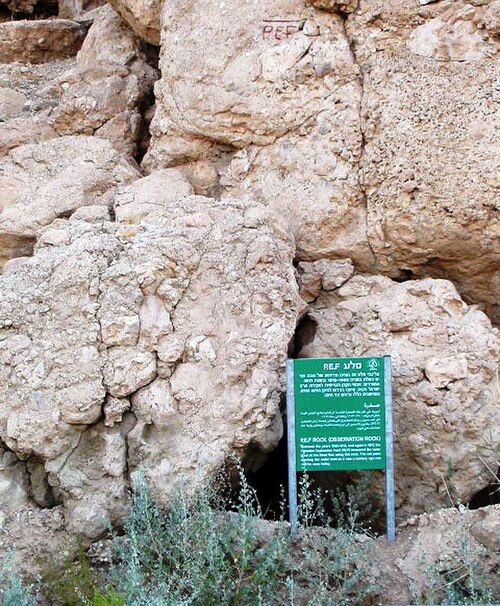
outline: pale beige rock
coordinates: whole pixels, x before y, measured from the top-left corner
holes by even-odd
[[[126,224],[153,223],[167,223],[171,220],[170,209],[172,203],[177,199],[194,194],[193,188],[183,173],[178,169],[164,169],[156,172],[144,178],[129,185],[119,187],[114,198],[115,211],[117,220]],[[164,186],[168,182],[168,187]]]
[[[495,103],[498,77],[496,2],[438,2],[423,6],[403,1],[364,0],[346,19],[317,10],[298,0],[290,4],[253,2],[243,8],[234,0],[234,5],[218,6],[169,2],[162,15],[164,45],[161,58],[162,78],[157,87],[157,110],[152,124],[153,140],[142,166],[148,171],[180,164],[197,192],[236,197],[257,197],[272,206],[284,229],[295,233],[299,261],[350,256],[359,269],[399,278],[433,276],[453,279],[468,302],[482,302],[493,319],[498,319],[497,187],[498,157],[495,147]],[[266,18],[296,19],[302,29],[287,34],[264,30]]]
[[[10,451],[0,443],[0,511],[5,508],[15,510],[29,504],[29,478],[25,464],[16,457],[12,451]]]
[[[366,205],[359,183],[357,168],[362,152],[360,121],[361,84],[340,16],[316,11],[303,0],[296,0],[286,5],[279,0],[270,3],[257,0],[243,4],[233,0],[221,9],[215,4],[191,3],[188,11],[184,2],[168,2],[162,15],[163,31],[161,61],[162,77],[156,89],[157,109],[152,124],[153,140],[143,164],[146,170],[199,160],[212,165],[213,173],[200,188],[217,191],[217,176],[224,197],[256,197],[269,204],[283,221],[283,228],[296,234],[298,258],[312,260],[326,256],[351,256],[360,266],[371,268],[375,262],[366,238]],[[266,25],[265,19],[296,19],[283,36],[277,26]],[[196,174],[191,177],[193,185],[199,187]]]
[[[478,25],[481,28],[485,28],[490,36],[497,40],[500,35],[500,0],[494,0],[486,6],[479,20]]]
[[[3,562],[6,555],[10,555],[11,559],[10,565],[12,570],[33,582],[36,582],[40,566],[55,559],[62,562],[76,552],[76,540],[65,529],[65,521],[62,508],[58,506],[46,509],[30,503],[13,509],[0,507],[0,558]]]
[[[25,116],[8,120],[5,124],[0,122],[0,156],[6,155],[15,148],[25,144],[42,142],[57,137],[57,132],[47,124],[48,118],[47,113],[40,116],[35,116],[31,117]]]
[[[275,225],[265,206],[255,202],[216,200],[186,194],[190,191],[173,169],[154,176],[160,192],[166,193],[159,214],[170,221],[155,222],[149,198],[134,183],[135,204],[143,198],[147,210],[143,224],[86,222],[57,220],[41,234],[35,255],[0,278],[0,333],[2,337],[1,381],[9,390],[0,394],[0,436],[13,451],[35,457],[44,464],[57,503],[63,501],[68,528],[95,538],[106,528],[106,520],[119,521],[125,511],[126,469],[134,476],[141,468],[162,500],[167,498],[175,483],[187,474],[193,483],[217,471],[230,455],[243,456],[249,446],[267,451],[275,447],[282,434],[280,405],[286,349],[302,306],[294,278],[292,242]],[[181,190],[178,199],[171,194],[177,186]],[[143,178],[146,191],[152,178]]]
[[[4,156],[14,148],[24,144],[38,142],[54,138],[57,134],[49,125],[50,113],[52,108],[57,104],[58,100],[51,92],[47,84],[54,81],[75,62],[74,58],[56,60],[45,63],[27,66],[20,63],[0,64],[0,98],[4,100],[10,108],[6,113],[2,113],[2,101],[0,100],[0,112],[3,122],[0,118],[0,156]],[[12,99],[16,101],[14,110]]]
[[[75,210],[83,206],[107,205],[105,193],[117,185],[135,180],[139,175],[137,169],[124,157],[114,150],[109,142],[89,137],[61,137],[44,143],[27,145],[16,148],[6,157],[0,160],[0,181],[3,185],[0,195],[0,257],[2,264],[11,257],[29,254],[36,238],[44,227],[59,217],[69,216]]]
[[[64,501],[68,532],[75,534],[83,534],[92,539],[97,539],[109,529],[110,524],[117,525],[123,518],[127,509],[127,498],[125,472],[126,468],[126,435],[135,421],[132,415],[113,428],[106,427],[101,423],[88,429],[82,435],[77,447],[64,462],[61,468],[57,462],[48,462],[49,479],[58,498]]]
[[[408,42],[408,48],[414,53],[443,61],[479,61],[487,57],[489,53],[494,54],[495,48],[486,42],[474,22],[474,18],[478,12],[472,5],[466,5],[459,12],[452,6],[448,11],[418,27],[413,31]]]
[[[108,353],[108,360],[104,372],[104,379],[107,390],[111,395],[117,398],[122,398],[128,396],[149,383],[156,377],[156,359],[154,353],[150,351],[144,351],[131,347],[113,347]]]
[[[108,395],[105,402],[103,410],[105,418],[104,423],[105,427],[112,427],[116,424],[122,422],[123,414],[130,409],[131,404],[129,399],[125,398],[115,398],[112,396]]]
[[[17,117],[22,111],[23,107],[27,100],[26,96],[21,92],[5,87],[0,87],[0,122],[4,122],[9,119]]]
[[[16,21],[0,23],[0,63],[8,63],[17,61],[25,63],[37,63],[76,55],[81,46],[86,35],[86,28],[74,21],[61,19],[48,19],[50,20]]]
[[[448,506],[450,497],[465,504],[477,492],[490,483],[492,478],[487,466],[495,467],[495,452],[500,442],[500,431],[496,422],[498,390],[495,380],[500,354],[500,340],[498,332],[483,313],[464,303],[451,283],[443,280],[427,279],[397,283],[385,277],[355,275],[334,291],[320,291],[308,314],[317,326],[314,338],[302,348],[298,357],[349,357],[391,354],[393,364],[394,426],[396,473],[396,502],[399,520],[411,514]],[[301,282],[307,286],[319,271],[315,264],[300,264]],[[345,280],[345,270],[339,266],[339,278]]]
[[[152,44],[158,46],[160,43],[160,15],[163,3],[159,0],[112,0],[110,3],[121,16],[140,37]]]
[[[487,29],[477,30],[490,9],[487,5],[473,6],[461,2],[447,3],[440,2],[421,8],[415,3],[396,2],[389,4],[380,0],[362,0],[359,9],[347,19],[347,29],[363,73],[364,89],[362,108],[365,146],[361,166],[361,178],[367,201],[368,238],[376,258],[377,271],[393,277],[431,276],[452,279],[468,302],[483,302],[489,315],[498,321],[498,186],[494,176],[500,172],[495,133],[497,118],[495,92],[500,74],[498,61],[485,52],[481,60],[467,60],[468,49],[475,48],[476,35],[485,36],[484,44],[492,48],[493,41]],[[436,33],[438,46],[446,54],[463,52],[462,61],[438,60],[417,55],[406,46],[439,19],[446,25]],[[448,38],[461,23],[477,32],[463,37],[461,45],[453,45]]]
[[[98,64],[118,65],[123,66],[128,65],[137,75],[141,75],[145,78],[149,77],[147,72],[151,72],[152,68],[142,65],[145,61],[145,46],[143,42],[113,9],[110,5],[106,5],[94,12],[93,21],[84,43],[77,56],[78,66],[90,68],[94,67]]]
[[[58,0],[58,16],[65,19],[82,20],[86,21],[92,13],[93,10],[105,4],[104,0]]]
[[[346,39],[342,35],[342,22],[340,18],[316,13],[301,0],[295,0],[286,6],[279,0],[269,3],[253,0],[242,5],[235,0],[221,8],[215,3],[204,5],[194,2],[187,3],[174,0],[166,5],[162,17],[163,29],[161,66],[162,78],[157,93],[159,108],[154,120],[154,133],[158,139],[168,139],[168,132],[174,129],[173,136],[205,139],[242,148],[250,144],[267,145],[302,126],[308,119],[325,109],[325,102],[340,85],[355,81],[357,75]],[[263,32],[265,18],[297,19],[297,24],[286,40],[268,37]],[[212,24],[210,38],[203,34],[208,23]],[[229,39],[226,31],[232,31]]]
[[[303,300],[309,303],[315,300],[319,295],[321,290],[330,291],[341,286],[354,275],[354,268],[350,259],[336,261],[325,259],[321,259],[312,263],[306,262],[301,262],[298,266],[301,278],[300,283],[300,295]]]
[[[86,70],[82,72],[78,70],[64,75],[57,84],[61,94],[61,101],[52,113],[50,124],[59,136],[82,134],[111,140],[118,150],[133,155],[141,124],[141,118],[138,108],[143,95],[136,77],[130,74],[128,69],[117,70],[115,65],[109,67]]]
[[[76,67],[61,76],[53,86],[54,94],[61,100],[53,111],[50,120],[51,127],[60,135],[80,134],[91,135],[110,140],[119,151],[135,155],[142,125],[141,106],[149,93],[157,76],[156,70],[147,63],[142,42],[122,20],[108,4],[97,11],[87,37],[77,57]]]
[[[106,206],[94,205],[91,205],[78,208],[71,214],[70,220],[86,221],[92,223],[106,221],[110,221],[110,214],[109,210]]]
[[[91,26],[76,59],[49,62],[28,67],[17,64],[0,66],[0,88],[5,82],[6,90],[12,88],[17,98],[26,97],[21,113],[0,124],[0,155],[4,155],[19,145],[41,141],[60,136],[82,134],[110,140],[117,150],[135,156],[140,150],[146,125],[141,114],[149,106],[153,83],[158,77],[157,70],[149,65],[144,43],[108,5],[92,12]]]
[[[354,12],[358,6],[358,0],[308,0],[312,5],[319,9],[331,11],[337,11],[341,12],[350,13]]]

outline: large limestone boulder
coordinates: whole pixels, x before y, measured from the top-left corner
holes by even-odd
[[[179,176],[166,173],[155,175],[157,212],[128,213],[123,223],[88,223],[74,219],[57,221],[41,235],[34,257],[10,267],[0,281],[1,381],[8,388],[0,394],[0,436],[14,453],[41,461],[56,503],[63,503],[69,529],[95,538],[106,528],[106,520],[121,520],[129,478],[142,469],[155,491],[164,499],[183,476],[192,483],[218,470],[231,455],[243,456],[249,448],[267,452],[276,446],[282,434],[280,404],[287,347],[303,305],[298,296],[292,263],[294,249],[289,237],[273,224],[272,218],[261,204],[235,200],[221,201],[191,195]],[[139,182],[119,189],[120,206],[137,203],[141,196]],[[179,186],[177,198],[171,193]]]
[[[498,214],[500,164],[496,147],[498,122],[498,81],[500,77],[495,15],[496,2],[437,2],[421,8],[417,2],[362,0],[358,10],[348,18],[346,27],[363,74],[364,86],[362,109],[365,146],[361,167],[363,188],[366,194],[368,213],[368,238],[377,260],[377,270],[392,277],[431,276],[452,279],[468,302],[485,302],[489,314],[498,322],[499,263],[498,240],[500,233]]]
[[[96,11],[93,24],[77,57],[76,66],[62,75],[53,85],[52,92],[60,101],[51,113],[49,123],[58,135],[92,135],[110,140],[116,149],[135,156],[143,124],[141,112],[142,106],[152,92],[153,84],[157,78],[157,71],[148,64],[143,43],[109,5]]]
[[[259,0],[243,3],[233,0],[221,8],[217,2],[197,3],[167,2],[162,14],[161,79],[156,87],[157,108],[152,127],[152,144],[143,164],[146,170],[192,162],[193,183],[200,185],[200,172],[206,175],[205,187],[212,187],[228,197],[255,196],[275,209],[277,216],[288,219],[284,227],[296,235],[298,256],[304,259],[351,254],[362,267],[370,268],[375,263],[366,238],[366,206],[359,183],[357,170],[363,144],[360,126],[361,82],[340,15],[317,11],[304,0],[263,2]]]
[[[141,38],[154,45],[158,46],[160,43],[160,15],[163,4],[161,0],[112,0],[110,3],[121,16]]]
[[[409,514],[432,510],[458,502],[467,503],[475,493],[492,482],[491,469],[496,470],[500,431],[497,421],[499,389],[497,372],[500,355],[500,337],[484,313],[465,304],[451,283],[443,280],[427,279],[398,283],[381,276],[354,275],[350,262],[319,261],[299,265],[303,297],[310,301],[310,317],[316,326],[316,332],[304,338],[299,357],[341,357],[391,354],[393,364],[393,376],[396,482],[396,504],[400,520]]]
[[[17,148],[0,161],[0,266],[11,258],[31,254],[35,240],[43,228],[59,217],[68,217],[79,207],[95,205],[107,205],[106,192],[121,183],[127,183],[141,176],[136,167],[113,148],[109,142],[91,137],[61,137],[44,143],[25,145]]]
[[[434,2],[421,6],[418,2],[371,0],[350,3],[296,0],[290,2],[253,0],[243,4],[235,0],[227,4],[172,1],[165,3],[161,16],[162,39],[161,62],[162,77],[156,88],[157,109],[152,126],[153,142],[142,166],[148,171],[184,164],[195,190],[230,197],[254,196],[268,204],[295,235],[299,260],[351,257],[359,270],[384,274],[396,279],[431,276],[452,279],[467,302],[484,303],[486,311],[497,321],[498,279],[498,155],[495,148],[498,29],[497,2]]]
[[[148,126],[144,116],[153,102],[152,93],[153,85],[158,76],[158,70],[151,66],[146,45],[108,5],[92,12],[90,29],[77,56],[63,60],[54,60],[28,66],[18,63],[0,65],[0,157],[22,144],[39,142],[60,136],[75,135],[93,136],[109,140],[118,151],[134,156],[143,155],[142,144]]]
[[[0,63],[20,62],[27,63],[37,63],[76,55],[82,44],[87,31],[84,26],[74,21],[62,19],[49,19],[45,20],[15,21],[0,23]]]

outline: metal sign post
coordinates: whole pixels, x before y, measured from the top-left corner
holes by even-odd
[[[384,357],[299,359],[287,361],[287,403],[289,482],[289,508],[292,533],[297,532],[297,471],[319,471],[385,469],[386,473],[387,539],[394,542],[395,534],[394,478],[391,361],[389,356]]]
[[[288,457],[288,485],[289,517],[292,535],[297,534],[297,480],[296,457],[295,411],[294,367],[294,360],[287,360],[286,366],[287,388],[287,435]]]
[[[386,516],[387,538],[388,542],[394,542],[395,538],[395,509],[394,486],[394,467],[393,444],[393,425],[392,402],[392,377],[391,360],[390,356],[384,356],[384,385],[385,407],[386,456],[386,469],[385,473],[386,495]]]

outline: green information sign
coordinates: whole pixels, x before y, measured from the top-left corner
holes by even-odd
[[[382,469],[386,468],[384,357],[342,359],[337,358],[321,359],[294,359],[295,422],[297,471]]]
[[[292,533],[298,532],[297,471],[319,471],[385,469],[387,536],[389,543],[395,540],[394,469],[391,370],[391,360],[389,356],[375,357],[359,358],[324,358],[287,360],[287,417],[289,513]]]

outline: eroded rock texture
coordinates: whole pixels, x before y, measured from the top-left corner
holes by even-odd
[[[494,33],[494,15],[499,3],[436,3],[420,9],[416,3],[397,2],[389,4],[376,0],[363,0],[357,12],[349,18],[347,26],[363,75],[363,128],[365,144],[361,170],[368,211],[368,237],[377,259],[377,270],[394,277],[405,275],[443,277],[453,280],[469,302],[486,302],[489,313],[497,320],[499,266],[498,175],[500,171],[495,132],[498,125],[498,33]]]
[[[267,203],[288,220],[287,228],[296,234],[298,257],[302,260],[350,256],[361,270],[392,276],[439,276],[453,279],[469,302],[483,302],[495,319],[498,283],[498,155],[495,151],[498,96],[498,3],[434,3],[424,7],[416,3],[367,0],[342,8],[338,3],[308,3],[297,0],[291,3],[254,1],[243,6],[235,0],[228,4],[169,2],[162,14],[162,77],[157,88],[157,110],[153,124],[153,144],[143,164],[147,170],[186,163],[196,183],[223,196],[255,196]]]
[[[251,1],[242,7],[234,0],[220,9],[217,3],[202,6],[193,2],[185,10],[185,3],[171,1],[163,12],[162,50],[161,66],[162,76],[157,89],[158,104],[153,124],[153,143],[145,162],[147,168],[192,162],[193,181],[199,184],[202,171],[208,185],[221,190],[223,195],[257,197],[276,210],[278,216],[286,215],[297,238],[298,254],[303,258],[351,254],[362,266],[371,267],[373,260],[366,237],[366,209],[356,171],[362,148],[360,121],[361,84],[341,17],[334,14],[316,12],[310,5],[300,0],[291,3]],[[181,38],[190,49],[188,54],[174,43]],[[211,31],[209,38],[199,33]]]
[[[396,503],[400,517],[444,507],[454,502],[467,503],[474,494],[491,481],[491,470],[496,468],[496,450],[499,446],[497,369],[500,356],[500,337],[484,313],[465,304],[451,283],[443,280],[427,279],[398,283],[381,276],[353,275],[352,264],[347,262],[320,261],[299,264],[303,297],[311,302],[309,316],[316,326],[314,338],[302,347],[298,357],[354,357],[370,355],[391,355],[393,367],[394,425],[395,429]],[[383,483],[377,487],[383,494]]]
[[[0,484],[38,529],[63,527],[95,537],[123,515],[128,487],[141,466],[162,499],[183,475],[194,483],[217,470],[229,456],[275,448],[282,432],[280,411],[286,351],[306,302],[317,333],[295,335],[304,355],[356,355],[392,353],[395,373],[397,492],[400,517],[450,504],[448,498],[467,500],[490,481],[491,449],[498,447],[497,398],[493,381],[498,360],[497,308],[499,288],[498,206],[499,0],[444,1],[370,0],[207,0],[118,0],[96,9],[100,1],[61,0],[54,17],[10,22],[10,16],[48,17],[45,0],[5,0],[0,15],[0,265],[5,266],[0,283],[0,429]],[[156,54],[149,44],[160,45],[161,78],[157,83]],[[298,296],[294,264],[298,268],[302,299]],[[147,127],[155,108],[150,147]]]
[[[125,21],[127,21],[134,31],[145,40],[154,45],[159,45],[160,41],[160,14],[162,7],[162,3],[157,0],[113,0],[110,4],[118,11]]]
[[[435,602],[445,600],[443,579],[453,571],[461,570],[462,579],[468,579],[471,570],[489,580],[489,589],[493,595],[498,595],[500,584],[496,571],[500,563],[497,547],[500,529],[500,505],[470,511],[463,507],[444,509],[428,514],[414,516],[399,528],[398,545],[388,545],[384,538],[379,539],[367,577],[376,586],[375,593],[380,601],[395,603],[426,600],[426,596],[432,595]]]
[[[25,63],[37,63],[76,55],[82,44],[86,34],[86,30],[82,25],[69,20],[58,19],[46,21],[16,21],[0,23],[0,63],[8,63],[18,61]]]
[[[73,54],[77,57],[64,60],[64,47],[55,40],[52,32],[59,20],[25,21],[23,26],[30,34],[38,45],[32,48],[14,32],[14,41],[23,47],[22,52],[16,47],[9,56],[12,61],[21,61],[27,52],[38,65],[29,69],[18,63],[0,66],[0,157],[21,144],[38,142],[59,136],[76,135],[94,136],[109,140],[117,150],[135,156],[140,152],[144,126],[144,115],[150,106],[153,85],[158,76],[157,70],[150,65],[145,44],[108,5],[93,11],[90,30],[70,21],[60,22],[76,27],[84,34]],[[39,47],[42,42],[51,49],[53,44],[58,51],[49,56]],[[0,43],[0,62],[7,60],[1,54],[11,51]],[[20,22],[13,22],[4,26],[14,26]]]
[[[62,75],[54,85],[53,92],[60,100],[50,117],[50,124],[58,135],[72,135],[76,134],[91,135],[110,140],[116,149],[132,155],[136,154],[143,124],[141,110],[157,77],[156,70],[147,63],[143,43],[131,31],[110,6],[100,8],[87,37],[77,57],[76,66]]]
[[[10,259],[31,254],[36,239],[44,227],[61,217],[69,217],[77,209],[84,206],[97,205],[107,206],[109,202],[104,194],[119,184],[129,182],[140,177],[138,170],[126,157],[122,156],[106,141],[89,137],[63,137],[43,143],[20,146],[0,161],[0,265]]]
[[[156,184],[168,193],[161,206],[161,194],[157,193],[158,212],[153,222],[143,223],[129,215],[127,223],[94,225],[77,221],[59,221],[41,235],[35,256],[7,273],[1,282],[2,382],[10,386],[0,405],[0,433],[7,446],[21,457],[42,460],[57,501],[64,503],[69,529],[95,537],[106,529],[106,519],[119,520],[126,504],[125,491],[130,476],[142,467],[155,490],[165,499],[175,482],[186,476],[194,483],[220,468],[229,455],[242,455],[250,445],[265,452],[275,447],[283,432],[279,407],[286,350],[301,307],[291,265],[293,249],[288,238],[273,227],[263,206],[234,200],[221,202],[197,196],[171,197],[172,180],[158,174]],[[122,202],[137,196],[139,182],[119,193]]]

